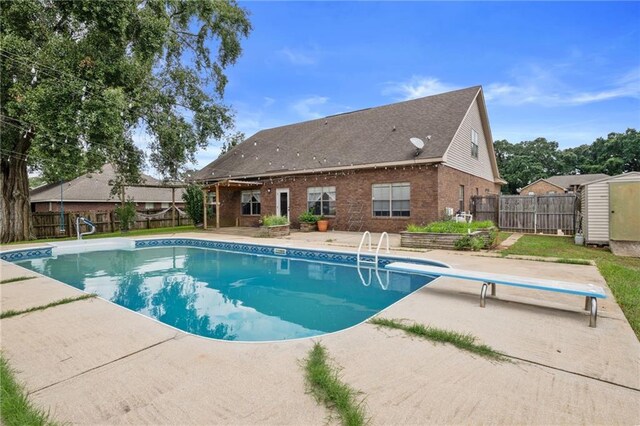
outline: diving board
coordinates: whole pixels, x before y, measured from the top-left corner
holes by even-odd
[[[585,310],[590,310],[590,327],[596,327],[597,313],[597,298],[607,298],[603,288],[594,284],[585,284],[556,280],[532,278],[503,274],[473,271],[451,268],[446,268],[402,262],[393,262],[386,265],[388,270],[426,275],[433,277],[448,277],[482,282],[480,306],[485,307],[487,286],[491,285],[491,293],[494,297],[496,293],[496,284],[506,285],[518,287],[577,295],[585,297]]]

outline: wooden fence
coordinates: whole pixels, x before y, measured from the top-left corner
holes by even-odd
[[[578,202],[577,196],[572,194],[538,195],[528,196],[512,195],[490,196],[473,196],[471,204],[474,220],[493,220],[501,230],[531,233],[557,234],[559,230],[563,233],[569,235],[575,233]]]
[[[96,233],[107,233],[119,231],[120,222],[113,211],[88,211],[86,212],[72,212],[64,213],[62,221],[64,224],[64,229],[62,229],[61,222],[61,216],[59,212],[36,212],[32,213],[34,235],[37,239],[43,238],[76,237],[76,217],[82,216],[92,221],[96,227]],[[143,219],[137,218],[132,229],[152,229],[172,226],[171,209],[159,218],[151,217]],[[181,217],[176,211],[175,216],[175,226],[191,225],[192,221],[186,217]],[[89,228],[83,227],[82,231],[86,232]]]

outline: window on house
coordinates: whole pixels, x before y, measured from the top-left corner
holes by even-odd
[[[471,133],[471,155],[472,157],[477,159],[478,157],[479,148],[478,141],[478,133],[474,130],[472,128]]]
[[[464,185],[460,185],[459,188],[459,210],[461,211],[465,211],[465,190]]]
[[[314,187],[308,188],[307,192],[308,196],[307,201],[307,209],[316,215],[335,216],[336,212],[336,189],[334,185],[330,187]]]
[[[169,203],[167,202],[165,203],[161,203],[161,208],[165,209],[168,208],[169,208]]]
[[[410,217],[410,183],[395,183],[393,184],[376,184],[372,185],[372,205],[374,217]]]
[[[260,190],[254,190],[250,191],[241,191],[241,211],[242,215],[260,215],[261,209],[261,205]]]
[[[151,203],[147,202],[146,204],[145,202],[145,210],[150,210],[154,209],[155,205],[155,203]]]

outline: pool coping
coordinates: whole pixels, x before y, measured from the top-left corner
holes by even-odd
[[[131,239],[135,246],[129,250],[138,250],[162,247],[190,247],[239,253],[246,253],[261,256],[267,256],[286,259],[338,264],[357,267],[357,252],[294,247],[290,244],[286,245],[281,245],[250,243],[241,243],[199,238],[182,238],[178,237],[158,238]],[[362,325],[419,291],[424,287],[441,279],[441,277],[433,277],[430,281],[403,296],[399,299],[368,317],[362,321],[342,329],[310,336],[276,340],[259,340],[255,341],[247,340],[240,341],[220,339],[213,337],[204,336],[181,329],[144,314],[115,303],[96,294],[96,298],[155,322],[178,332],[198,338],[228,343],[255,344],[268,344],[294,342],[320,338],[345,332]],[[51,252],[54,247],[25,248],[0,252],[0,262],[7,262],[42,277],[76,290],[85,294],[94,294],[35,271],[23,267],[13,262],[34,259],[39,259],[57,256]],[[421,264],[451,267],[445,262],[407,256],[385,255],[378,256],[378,267],[386,271],[385,265],[395,261],[410,259],[416,263]],[[362,256],[362,261],[375,262],[375,255],[368,254]],[[318,259],[322,255],[312,256],[318,253],[330,253],[334,256],[329,259]],[[275,253],[273,249],[284,249],[288,251],[284,254]],[[290,257],[289,252],[295,250],[297,257]],[[252,248],[248,251],[239,250],[242,246]],[[10,261],[6,255],[15,259]],[[374,269],[369,264],[367,268]],[[104,239],[91,239],[95,241]],[[74,253],[64,253],[65,255]]]

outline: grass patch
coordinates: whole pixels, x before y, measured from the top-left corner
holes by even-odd
[[[125,233],[119,231],[110,233],[101,233],[84,236],[83,239],[107,238],[118,237],[139,236],[157,234],[162,234],[199,231],[202,230],[192,225],[183,225],[185,226],[170,227],[147,229],[131,230]],[[8,243],[2,245],[12,245],[30,243],[39,243],[76,240],[78,238],[74,236],[75,237],[54,238],[23,241]]]
[[[0,416],[3,425],[9,426],[38,425],[56,425],[50,418],[48,413],[36,408],[28,401],[25,390],[17,381],[5,358],[0,353],[0,388],[1,392],[0,403]]]
[[[338,369],[330,365],[328,358],[326,349],[319,343],[315,343],[306,360],[304,367],[306,374],[306,380],[311,393],[328,408],[334,410],[339,414],[343,425],[355,426],[365,424],[366,420],[363,402],[359,402],[357,397],[358,392],[340,380]]]
[[[15,310],[8,310],[0,313],[0,319],[8,318],[19,315],[36,311],[43,310],[53,307],[74,302],[92,298],[96,297],[96,294],[86,294],[81,296],[76,297],[72,297],[61,299],[57,301],[52,302],[48,304],[17,311]]]
[[[18,277],[11,278],[9,279],[5,279],[0,281],[0,284],[6,284],[16,282],[33,279],[37,277],[33,276],[20,276]]]
[[[616,256],[606,248],[597,248],[575,245],[572,237],[543,236],[535,235],[524,235],[511,247],[500,252],[503,256],[509,254],[548,257],[558,257],[562,263],[573,263],[576,259],[593,260],[604,278],[634,331],[638,339],[640,339],[640,258],[624,257]]]
[[[505,361],[508,359],[488,345],[476,343],[478,339],[474,336],[468,333],[464,334],[454,331],[446,330],[415,323],[410,325],[405,324],[398,320],[379,318],[372,318],[369,322],[375,325],[394,329],[398,329],[412,335],[436,342],[444,343],[448,343],[458,348],[490,359],[500,361]]]
[[[412,224],[407,225],[407,232],[428,233],[446,233],[467,234],[469,229],[471,232],[483,229],[491,228],[495,226],[492,221],[479,221],[470,223],[450,221],[436,221],[423,226]]]

